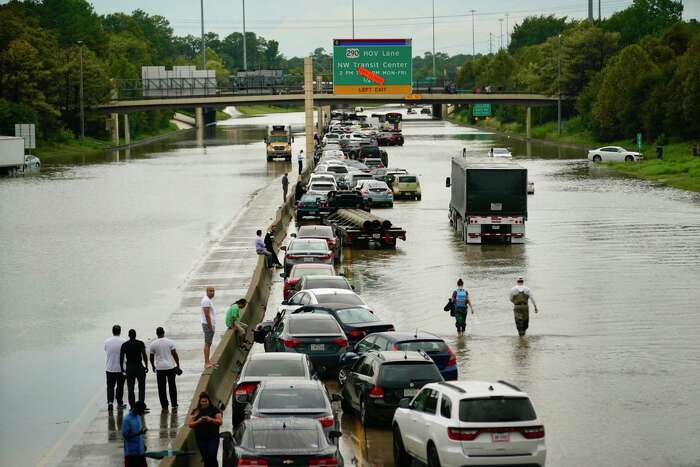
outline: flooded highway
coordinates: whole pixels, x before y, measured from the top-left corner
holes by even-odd
[[[374,210],[408,232],[396,250],[346,250],[343,270],[381,319],[395,323],[398,330],[424,330],[442,336],[457,354],[461,379],[506,380],[528,392],[546,428],[549,465],[700,465],[700,445],[695,434],[700,411],[697,389],[700,385],[700,312],[695,289],[700,282],[700,200],[699,196],[611,175],[603,168],[591,168],[579,151],[500,138],[440,121],[403,122],[405,146],[388,148],[390,166],[406,168],[420,177],[423,201],[396,201],[394,208]],[[254,191],[292,167],[289,163],[265,163],[262,140],[267,123],[302,123],[301,113],[232,121],[207,137],[207,148],[197,147],[191,135],[122,155],[46,167],[41,176],[0,181],[0,248],[0,304],[1,330],[0,371],[14,379],[3,378],[0,402],[4,420],[0,435],[0,465],[25,465],[17,459],[36,461],[97,394],[93,404],[103,404],[103,343],[113,322],[148,331],[167,318],[181,300],[181,285],[194,265]],[[492,145],[509,147],[535,183],[523,245],[466,246],[452,232],[447,216],[450,191],[445,186],[452,156],[467,148],[468,157],[484,157]],[[364,429],[355,415],[343,415],[341,444],[347,465],[392,466],[391,433],[383,428]],[[508,292],[521,275],[535,295],[541,313],[532,316],[527,338],[517,338]],[[441,309],[461,276],[471,293],[476,313],[468,317],[466,338],[457,338],[452,318]],[[270,297],[270,309],[281,300],[281,279]],[[300,137],[294,151],[304,146]]]

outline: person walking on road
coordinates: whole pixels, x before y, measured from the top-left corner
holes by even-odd
[[[143,427],[142,417],[146,411],[146,407],[143,402],[137,401],[123,420],[122,425],[122,434],[124,441],[124,463],[125,467],[147,467],[145,452],[144,434],[146,433],[147,429]]]
[[[245,298],[241,298],[232,304],[228,310],[225,319],[227,328],[231,330],[238,335],[241,349],[246,349],[245,345],[250,343],[246,339],[248,325],[241,322],[241,311],[247,306],[247,302]]]
[[[152,369],[156,374],[159,399],[163,410],[167,410],[169,405],[168,397],[168,391],[170,397],[170,403],[173,409],[178,409],[177,396],[176,379],[177,373],[181,373],[178,355],[174,343],[169,339],[165,337],[165,331],[161,326],[156,329],[157,339],[150,346],[150,360]]]
[[[283,202],[285,202],[287,197],[288,190],[289,184],[288,174],[286,173],[285,173],[282,178],[283,199]]]
[[[120,357],[122,344],[127,341],[121,335],[121,327],[116,324],[112,328],[112,336],[105,341],[104,348],[106,355],[106,375],[107,393],[108,411],[112,411],[115,398],[115,386],[116,388],[116,399],[118,409],[122,409],[126,407],[123,401],[124,383],[125,379],[120,362]]]
[[[278,255],[274,248],[273,238],[275,238],[269,230],[265,236],[264,241],[265,249],[270,253],[271,253],[270,257],[270,261],[271,265],[273,265],[278,268],[282,268],[283,266],[278,259]]]
[[[531,291],[528,287],[524,286],[524,281],[522,277],[517,279],[516,286],[511,289],[509,297],[514,306],[514,315],[516,327],[519,335],[524,337],[529,326],[529,301],[532,301],[535,313],[538,313],[538,308]]]
[[[262,230],[257,230],[256,233],[255,244],[255,248],[257,255],[266,255],[266,264],[268,268],[272,267],[272,252],[268,251],[265,245],[265,242],[262,236]]]
[[[204,345],[203,349],[205,364],[205,368],[218,367],[217,363],[210,360],[211,347],[215,333],[216,317],[216,313],[213,301],[212,300],[215,295],[215,291],[214,287],[207,287],[205,296],[202,298],[200,307],[201,311],[200,320],[204,336]]]
[[[194,430],[196,442],[202,458],[204,467],[218,467],[217,455],[219,446],[219,431],[223,421],[221,411],[214,406],[209,396],[205,391],[199,394],[198,406],[191,413],[188,420],[188,426]]]
[[[463,336],[466,329],[466,321],[468,312],[467,305],[471,310],[473,315],[475,313],[469,292],[465,289],[463,280],[460,278],[457,282],[457,288],[452,295],[452,303],[454,307],[454,312],[455,322],[458,334],[458,336]]]
[[[143,403],[145,399],[145,386],[146,374],[148,371],[148,359],[144,342],[136,339],[136,330],[130,329],[128,333],[129,339],[122,344],[120,352],[120,366],[125,369],[127,387],[129,404],[132,410],[135,406],[135,384],[138,384],[138,401]]]
[[[298,172],[300,176],[302,173],[303,166],[304,152],[305,151],[301,150],[300,151],[297,157],[298,165]]]

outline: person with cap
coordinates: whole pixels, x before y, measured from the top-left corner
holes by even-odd
[[[455,325],[456,325],[458,336],[463,336],[466,329],[466,321],[468,312],[467,305],[471,310],[473,315],[475,313],[469,292],[465,289],[463,280],[460,278],[457,282],[457,289],[452,292],[451,302],[454,308]]]
[[[168,393],[170,397],[170,403],[174,410],[178,408],[177,398],[176,376],[181,373],[178,354],[172,341],[165,337],[165,331],[161,326],[156,329],[157,339],[150,344],[150,362],[153,370],[156,374],[159,399],[163,410],[167,410],[169,405]]]
[[[145,413],[146,407],[144,403],[140,401],[136,401],[127,415],[123,418],[121,430],[124,441],[124,463],[125,467],[147,467],[145,452],[144,434],[148,430],[143,426],[142,417]]]
[[[305,151],[301,150],[300,151],[297,157],[298,165],[298,172],[300,176],[302,173],[303,166],[304,152]]]
[[[509,297],[514,306],[514,315],[516,327],[518,331],[519,336],[525,336],[527,330],[529,326],[529,301],[532,301],[535,313],[538,313],[538,308],[531,291],[528,287],[524,286],[524,279],[520,277],[516,281],[516,286],[511,289]]]

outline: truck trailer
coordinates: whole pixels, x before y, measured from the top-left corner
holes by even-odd
[[[13,176],[23,173],[25,165],[25,145],[24,138],[20,137],[0,136],[0,175],[8,175]]]
[[[489,242],[514,243],[524,243],[525,235],[525,223],[527,219],[527,169],[510,161],[475,161],[456,156],[452,161],[451,178],[447,178],[447,186],[451,188],[451,198],[449,208],[449,218],[454,230],[467,244],[479,244]]]
[[[271,161],[275,158],[283,157],[286,161],[291,161],[292,153],[292,148],[293,138],[291,126],[281,125],[269,125],[267,136],[265,140],[266,147],[267,161]]]

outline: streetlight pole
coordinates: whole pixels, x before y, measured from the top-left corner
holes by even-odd
[[[352,37],[354,40],[355,36],[355,0],[352,0]]]
[[[561,122],[561,34],[558,34],[558,45],[557,68],[557,75],[558,97],[557,103],[558,119],[558,135],[561,136],[562,125]]]
[[[85,127],[84,104],[84,90],[83,55],[83,41],[78,41],[79,46],[80,66],[80,84],[79,88],[80,108],[80,125],[81,123],[80,139],[83,140],[85,136]]]
[[[499,19],[500,27],[499,48],[499,51],[502,50],[503,46],[503,18],[501,18]]]
[[[507,13],[505,14],[506,22],[506,30],[505,43],[505,47],[508,48],[509,42],[509,30],[510,32],[509,25],[509,14]]]
[[[433,0],[432,3],[432,75],[435,80],[436,77],[436,73],[435,50],[435,0]]]
[[[475,60],[475,27],[474,14],[476,10],[472,9],[470,11],[472,15],[472,61]]]
[[[243,67],[244,71],[247,71],[247,55],[246,38],[245,15],[245,0],[242,0],[242,6],[243,28]]]
[[[205,47],[204,24],[204,8],[203,4],[204,0],[200,0],[200,8],[201,30],[201,47],[202,69],[205,70],[206,68],[206,52]]]

